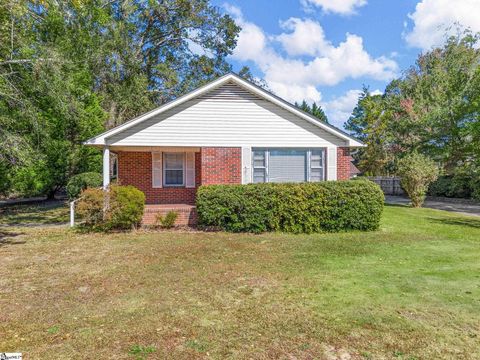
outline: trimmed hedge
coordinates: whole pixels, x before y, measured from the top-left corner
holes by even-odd
[[[379,186],[367,180],[354,180],[356,181],[304,183],[229,185],[215,185],[201,186],[197,192],[197,209],[200,226],[213,227],[232,232],[250,232],[257,233],[269,231],[278,231],[294,233],[332,232],[350,230],[374,230],[378,229],[384,202],[384,196]]]

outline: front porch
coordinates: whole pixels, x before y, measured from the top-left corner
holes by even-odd
[[[165,217],[168,212],[172,211],[176,212],[178,216],[175,223],[175,226],[195,226],[197,223],[197,213],[195,205],[183,204],[151,204],[149,205],[145,205],[144,215],[143,216],[142,225],[150,226],[156,224],[156,220],[158,215]]]
[[[119,185],[131,185],[142,191],[146,198],[146,205],[183,205],[194,206],[196,201],[196,192],[199,186],[213,184],[242,184],[242,167],[241,148],[178,147],[132,147],[108,146],[103,149],[104,167],[103,173],[104,179],[104,189],[109,186],[112,170],[110,156],[111,152],[115,154],[115,171]]]

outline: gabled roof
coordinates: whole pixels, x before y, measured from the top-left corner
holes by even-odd
[[[362,147],[366,145],[345,132],[331,125],[318,120],[317,118],[305,112],[288,102],[249,81],[248,81],[233,73],[229,73],[197,89],[144,114],[125,123],[102,133],[86,141],[84,145],[100,146],[106,144],[106,139],[125,130],[157,115],[175,107],[181,104],[204,94],[228,82],[232,82],[242,87],[261,98],[271,102],[284,109],[305,120],[346,141],[349,147]]]

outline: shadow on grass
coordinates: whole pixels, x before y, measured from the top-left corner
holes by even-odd
[[[42,203],[17,205],[1,207],[0,210],[0,224],[17,225],[35,224],[44,225],[48,225],[62,223],[68,221],[67,213],[68,209],[66,207],[64,202],[60,201],[46,201]]]
[[[1,247],[9,245],[18,245],[26,243],[25,242],[25,241],[16,240],[12,239],[18,236],[23,235],[23,233],[10,231],[5,229],[0,228],[0,247]]]
[[[473,228],[480,229],[480,218],[478,219],[474,218],[458,217],[454,217],[456,218],[429,218],[430,221],[437,224],[451,225],[460,226],[464,226]]]
[[[384,205],[386,207],[403,208],[407,208],[411,209],[413,207],[409,204],[397,204],[389,203],[385,202]]]

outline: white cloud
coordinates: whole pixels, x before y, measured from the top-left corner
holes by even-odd
[[[344,123],[350,116],[352,112],[358,101],[359,95],[361,94],[361,90],[354,89],[348,90],[345,94],[328,102],[322,104],[330,122],[332,124],[339,127],[342,127]]]
[[[277,35],[268,36],[259,26],[246,20],[238,7],[228,5],[224,7],[242,28],[232,57],[240,61],[252,61],[263,72],[264,78],[268,85],[275,93],[291,102],[306,100],[318,102],[321,98],[321,93],[316,89],[320,86],[333,86],[348,78],[370,77],[377,80],[389,80],[396,76],[398,67],[395,61],[386,57],[373,58],[365,49],[363,45],[363,39],[359,36],[347,33],[345,40],[336,46],[326,38],[323,28],[318,22],[308,19],[291,18],[280,24],[284,32]],[[285,53],[280,51],[279,46]]]
[[[357,8],[359,8],[367,4],[367,0],[302,0],[302,4],[307,7],[314,6],[321,7],[324,12],[329,13],[336,13],[342,15],[350,15],[355,13]]]
[[[293,84],[293,85],[286,84],[281,82],[270,81],[268,84],[270,88],[274,93],[279,94],[283,98],[288,100],[289,98],[292,103],[296,101],[299,102],[303,100],[307,101],[309,103],[320,102],[322,97],[321,93],[317,90],[315,86],[311,85],[302,86]]]
[[[331,45],[325,38],[324,31],[320,24],[312,20],[308,19],[303,20],[298,18],[291,18],[280,24],[283,29],[291,32],[287,33],[282,33],[274,38],[281,43],[286,52],[290,55],[309,55],[311,56],[324,53],[326,49],[331,47]]]
[[[480,23],[479,19],[480,5],[480,0],[422,0],[416,6],[414,13],[408,15],[413,23],[413,29],[409,32],[405,34],[405,39],[409,45],[420,48],[424,50],[428,50],[435,46],[441,45],[444,41],[446,32],[451,35],[455,33],[457,24],[462,28],[469,28],[475,32],[480,31]]]
[[[337,97],[332,100],[321,104],[325,111],[331,124],[332,124],[338,127],[343,127],[343,125],[348,119],[351,115],[353,110],[357,104],[359,97],[363,90],[355,89],[351,89],[346,92],[341,96]],[[382,95],[383,93],[381,90],[377,89],[369,92],[372,95]]]

